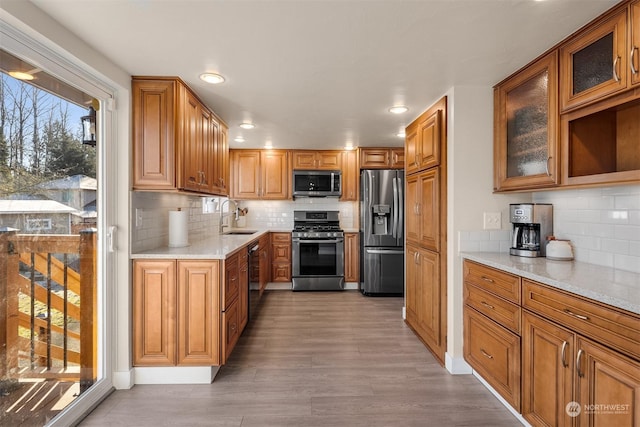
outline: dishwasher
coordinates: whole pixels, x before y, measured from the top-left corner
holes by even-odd
[[[248,270],[249,277],[248,284],[249,288],[248,315],[249,321],[254,317],[261,296],[260,287],[260,263],[259,246],[258,241],[248,247],[249,272]]]

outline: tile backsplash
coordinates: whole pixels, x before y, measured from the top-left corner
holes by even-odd
[[[168,245],[169,237],[169,211],[179,208],[189,211],[189,242],[200,240],[218,234],[220,216],[219,212],[203,214],[202,209],[202,197],[173,193],[143,192],[131,192],[131,221],[132,227],[131,252],[136,253]],[[338,210],[340,214],[340,223],[343,229],[358,229],[357,202],[340,202],[335,199],[319,198],[317,199],[300,199],[293,201],[238,201],[238,207],[249,209],[244,219],[246,228],[278,230],[291,230],[293,226],[293,210]],[[219,197],[220,203],[227,198]]]
[[[574,258],[578,261],[611,267],[640,274],[640,185],[539,192],[533,194],[533,203],[552,203],[554,211],[554,235],[559,239],[570,240],[574,250]],[[508,252],[510,245],[510,229],[503,230],[462,231],[458,233],[458,247],[461,252],[487,251]]]

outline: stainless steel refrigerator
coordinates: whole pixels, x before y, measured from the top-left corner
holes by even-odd
[[[398,170],[362,170],[361,175],[360,222],[361,266],[360,291],[365,295],[404,295],[404,171]]]

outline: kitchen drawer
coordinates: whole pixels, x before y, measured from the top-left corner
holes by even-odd
[[[285,232],[275,232],[271,233],[271,239],[272,243],[280,243],[291,244],[291,233]]]
[[[272,244],[271,249],[272,263],[291,263],[291,245],[283,244]]]
[[[234,347],[238,340],[240,333],[239,325],[240,321],[238,302],[236,299],[223,313],[222,320],[222,328],[223,334],[222,341],[224,345],[223,351],[224,359],[223,364],[228,359]]]
[[[291,263],[273,263],[271,273],[271,282],[291,282]]]
[[[519,335],[520,333],[520,326],[521,308],[517,305],[507,301],[481,289],[474,285],[469,283],[465,283],[464,290],[464,302],[486,316]]]
[[[466,305],[464,311],[464,358],[503,398],[517,410],[520,410],[521,361],[520,356],[520,337],[497,324]]]
[[[239,296],[239,287],[240,283],[239,276],[239,266],[238,253],[235,253],[225,260],[225,276],[222,299],[222,305],[223,309],[227,309]]]
[[[558,323],[593,340],[607,345],[640,361],[640,317],[608,306],[531,281],[523,278],[523,307]]]
[[[506,299],[520,305],[520,277],[512,274],[508,273],[467,260],[464,260],[464,281],[475,285],[482,289]]]

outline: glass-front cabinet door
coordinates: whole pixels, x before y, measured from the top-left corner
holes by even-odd
[[[557,67],[558,63],[557,51],[554,51],[496,86],[494,90],[494,171],[494,191],[505,191],[554,186],[558,184],[558,157],[557,153],[558,127],[557,119],[558,115],[557,89],[558,79]]]
[[[578,35],[560,48],[561,86],[561,108],[563,112],[626,89],[628,85],[629,58],[630,54],[627,48],[627,9],[623,9],[600,24],[587,32]]]

